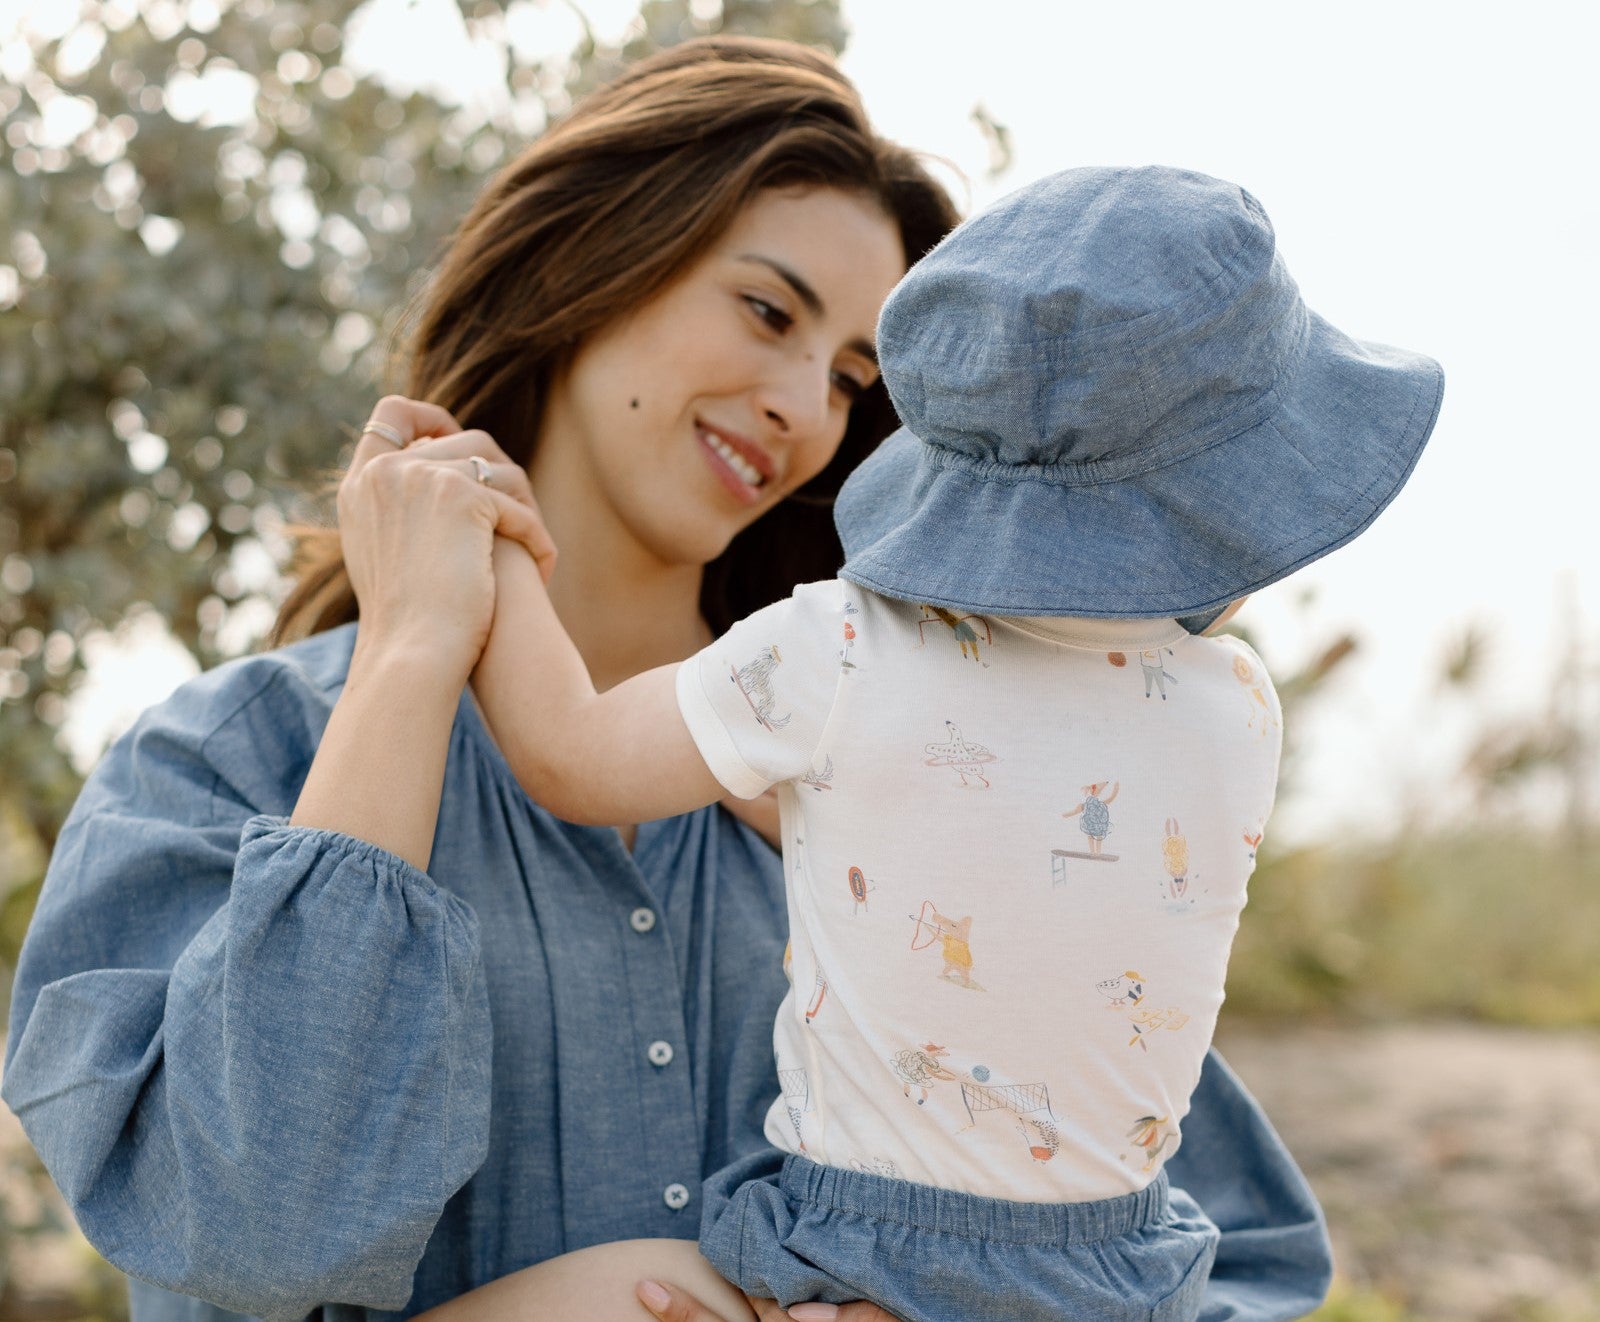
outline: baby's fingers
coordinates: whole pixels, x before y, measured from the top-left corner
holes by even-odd
[[[494,533],[517,542],[526,548],[537,564],[542,579],[547,585],[553,573],[557,557],[557,549],[537,510],[502,492],[497,491],[493,493],[497,518]]]

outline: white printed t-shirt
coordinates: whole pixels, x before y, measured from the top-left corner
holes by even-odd
[[[1175,1148],[1222,1000],[1226,962],[1276,783],[1281,730],[1278,700],[1258,656],[1236,637],[1193,637],[1174,621],[978,617],[895,601],[838,580],[811,584],[738,624],[678,671],[677,701],[712,774],[734,795],[751,799],[776,785],[781,808],[791,936],[791,987],[773,1031],[781,1093],[766,1122],[771,1142],[816,1161],[982,1195],[1028,1201],[1087,1201],[1144,1188]]]

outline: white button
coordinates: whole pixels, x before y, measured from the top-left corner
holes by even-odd
[[[651,931],[656,923],[656,913],[648,907],[639,907],[632,911],[629,921],[633,929],[641,934]]]
[[[683,1209],[690,1202],[690,1192],[682,1183],[673,1183],[664,1190],[663,1199],[666,1205],[674,1211]]]
[[[647,1052],[647,1057],[652,1064],[658,1067],[664,1067],[670,1063],[674,1056],[673,1047],[667,1042],[663,1040],[657,1040],[649,1045]]]

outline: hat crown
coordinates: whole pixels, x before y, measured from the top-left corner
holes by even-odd
[[[878,327],[878,351],[885,380],[902,420],[924,443],[976,460],[1013,466],[1078,468],[1086,481],[1113,478],[1176,458],[1254,425],[1270,408],[1272,387],[1303,352],[1308,315],[1275,247],[1273,230],[1260,204],[1241,188],[1195,172],[1153,168],[1068,170],[1014,194],[958,228],[909,272],[885,305]]]

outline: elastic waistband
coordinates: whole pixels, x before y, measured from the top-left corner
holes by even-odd
[[[1103,1200],[1078,1203],[1046,1203],[1003,1200],[817,1164],[804,1157],[790,1155],[785,1161],[779,1183],[784,1194],[796,1201],[827,1209],[971,1239],[984,1239],[1022,1244],[1071,1244],[1106,1240],[1166,1220],[1169,1210],[1168,1181],[1164,1169],[1144,1190]]]

